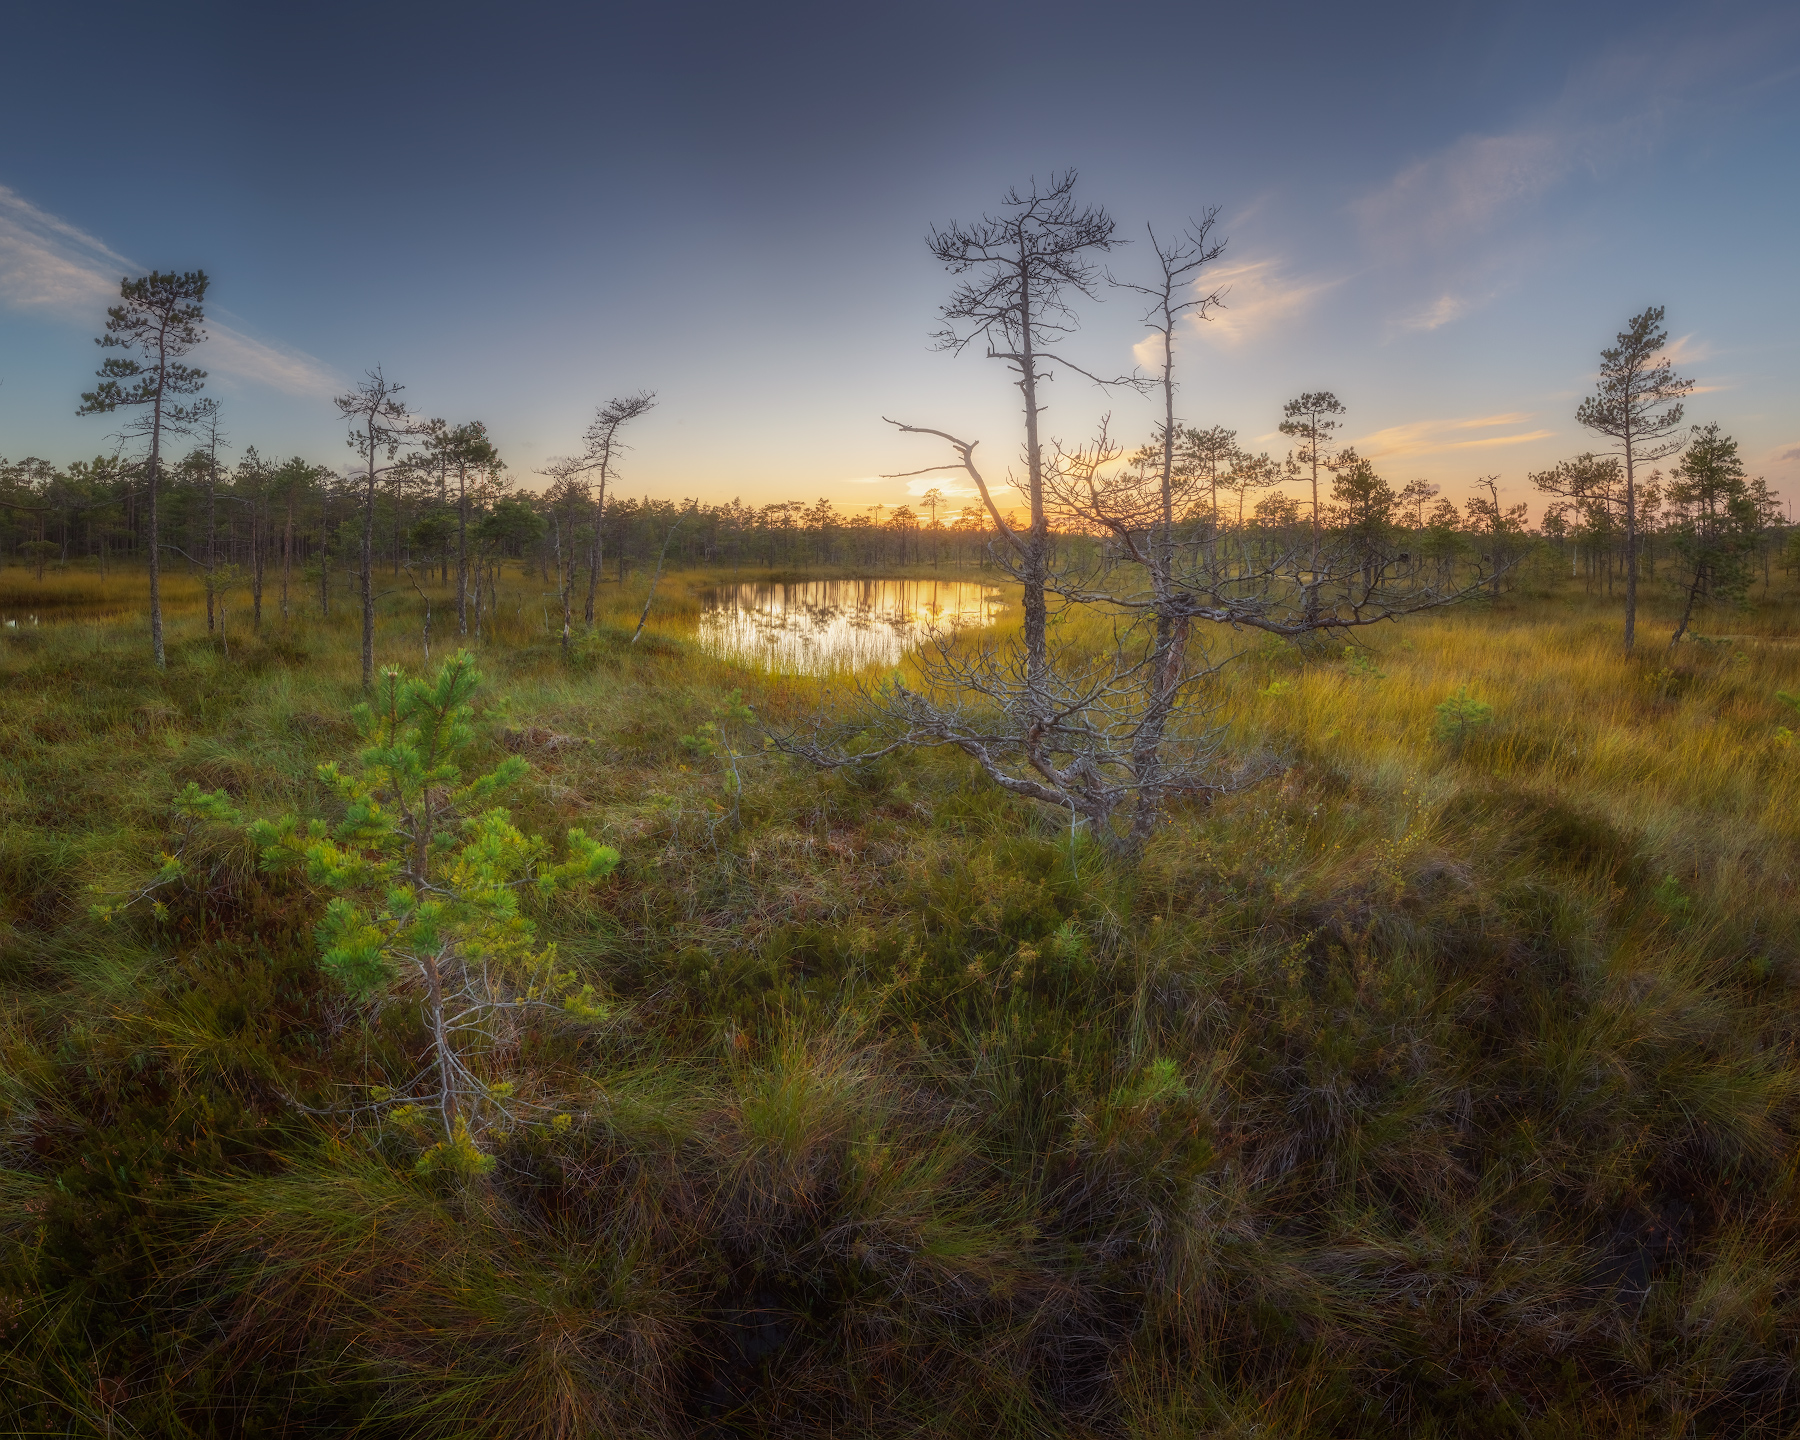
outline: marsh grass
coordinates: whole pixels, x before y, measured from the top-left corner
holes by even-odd
[[[246,813],[324,812],[315,765],[355,753],[356,617],[271,619],[224,657],[193,612],[175,614],[167,673],[151,668],[136,621],[0,630],[0,1406],[12,1433],[487,1435],[1571,1435],[1790,1434],[1800,1420],[1800,1153],[1795,1149],[1798,751],[1779,734],[1800,670],[1791,599],[1712,619],[1731,640],[1623,659],[1612,613],[1572,592],[1420,618],[1369,637],[1366,666],[1237,637],[1215,700],[1237,746],[1282,758],[1278,779],[1175,814],[1130,873],[1059,821],[1000,798],[951,755],[917,754],[823,776],[753,753],[734,820],[725,776],[681,744],[738,689],[766,715],[841,701],[848,677],[776,677],[721,664],[689,643],[704,575],[665,577],[643,641],[626,644],[644,592],[609,585],[603,622],[565,658],[543,622],[536,578],[510,575],[497,623],[483,622],[480,745],[533,762],[514,811],[529,832],[584,826],[625,855],[614,881],[537,919],[612,1006],[604,1023],[521,1034],[515,1068],[569,1118],[513,1131],[484,1183],[413,1175],[419,1141],[348,1104],[373,1076],[415,1068],[427,1045],[414,1013],[363,1014],[313,964],[319,896],[259,871],[236,833],[196,833],[166,916],[99,923],[88,908],[154,872],[181,785],[227,790]],[[418,597],[383,597],[378,659],[421,667]],[[1461,690],[1494,712],[1458,749],[1433,737],[1436,708]],[[435,590],[434,661],[455,644]]]

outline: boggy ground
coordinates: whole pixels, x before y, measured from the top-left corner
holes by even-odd
[[[799,713],[818,687],[725,670],[680,640],[689,577],[668,578],[667,621],[625,646],[641,595],[613,597],[604,626],[565,660],[534,620],[535,581],[481,647],[480,749],[533,761],[514,808],[526,828],[553,835],[581,823],[624,853],[616,877],[539,918],[613,1006],[605,1022],[528,1034],[517,1062],[564,1097],[568,1123],[515,1130],[484,1183],[414,1175],[415,1141],[342,1108],[344,1096],[425,1053],[415,1015],[371,1021],[314,967],[315,893],[259,871],[239,832],[201,827],[165,915],[97,921],[89,905],[139,885],[178,838],[169,801],[191,779],[255,814],[330,812],[313,767],[356,753],[353,617],[234,628],[229,660],[188,609],[176,619],[167,674],[150,669],[140,621],[0,629],[0,1329],[0,1429],[26,1434],[1298,1436],[1790,1434],[1800,1422],[1800,1172],[1796,1168],[1796,774],[1777,691],[1800,689],[1791,600],[1705,618],[1726,639],[1661,650],[1621,659],[1614,611],[1574,590],[1384,628],[1354,662],[1264,645],[1228,673],[1219,698],[1240,746],[1284,757],[1277,779],[1174,817],[1134,872],[935,753],[822,776],[753,751],[736,820],[718,758],[684,743],[736,687],[766,712]],[[1459,744],[1433,739],[1433,708],[1463,686],[1494,713]],[[419,615],[403,595],[383,622],[384,658],[419,665]]]

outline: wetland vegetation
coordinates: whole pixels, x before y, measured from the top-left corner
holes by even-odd
[[[1161,277],[1129,284],[1163,350],[1158,375],[1117,378],[1163,407],[1145,444],[1041,437],[1039,389],[1116,237],[1064,175],[930,241],[957,283],[939,343],[999,360],[1024,401],[1016,507],[999,502],[969,438],[906,422],[897,431],[940,457],[917,509],[621,500],[619,458],[650,393],[610,400],[540,489],[513,484],[484,426],[418,417],[379,370],[337,401],[359,460],[351,471],[221,452],[218,408],[196,401],[205,275],[152,275],[123,285],[100,382],[83,407],[140,414],[110,458],[0,465],[0,1421],[13,1434],[572,1436],[1788,1435],[1800,1424],[1800,1210],[1796,595],[1780,513],[1717,425],[1686,428],[1659,309],[1632,318],[1577,418],[1607,445],[1534,476],[1538,522],[1488,479],[1459,505],[1422,480],[1397,489],[1336,433],[1346,407],[1320,390],[1284,406],[1280,461],[1175,415],[1176,324],[1208,312],[1213,214],[1152,249]]]
[[[1278,779],[1174,811],[1132,865],[938,750],[827,774],[769,753],[732,699],[775,717],[807,713],[838,681],[732,666],[693,639],[715,572],[665,574],[666,607],[630,646],[642,588],[605,592],[595,631],[567,655],[532,608],[539,580],[512,572],[478,654],[471,772],[526,758],[506,803],[528,834],[583,828],[622,857],[611,878],[543,901],[532,918],[596,998],[593,1016],[546,1012],[492,1057],[543,1110],[488,1138],[489,1174],[420,1173],[431,1140],[361,1104],[429,1054],[417,996],[376,1010],[320,970],[314,935],[327,896],[299,874],[263,869],[241,826],[175,813],[190,782],[248,816],[340,813],[315,768],[358,752],[356,616],[272,618],[225,653],[206,633],[202,587],[174,582],[168,668],[153,666],[140,617],[7,627],[1,646],[5,1256],[1,1271],[8,1427],[20,1433],[781,1434],[985,1429],[1018,1434],[1783,1433],[1794,1421],[1796,766],[1782,693],[1800,690],[1794,599],[1779,581],[1721,637],[1628,659],[1617,648],[1616,610],[1547,550],[1501,601],[1409,620],[1346,657],[1265,644],[1226,671],[1220,703],[1237,744],[1283,757]],[[403,591],[381,601],[380,657],[419,672],[423,602]],[[178,849],[181,877],[108,921],[93,910],[141,891]],[[62,575],[62,593],[116,599],[127,581]],[[1458,693],[1488,708],[1452,735],[1437,714]]]

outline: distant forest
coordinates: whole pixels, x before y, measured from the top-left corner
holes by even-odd
[[[995,530],[981,507],[926,495],[918,505],[841,511],[828,499],[752,504],[607,498],[603,510],[576,484],[531,491],[516,484],[496,454],[462,477],[469,495],[468,563],[516,562],[555,584],[559,553],[576,552],[584,576],[597,563],[604,581],[655,563],[667,543],[669,564],[771,568],[908,566],[985,567]],[[257,605],[321,590],[330,604],[356,567],[362,480],[301,459],[267,461],[252,447],[234,466],[199,448],[163,472],[160,525],[165,562],[237,567]],[[1339,532],[1379,527],[1423,562],[1451,573],[1465,560],[1504,570],[1530,546],[1545,546],[1597,591],[1621,582],[1627,544],[1613,475],[1600,461],[1588,494],[1550,500],[1537,526],[1490,490],[1458,505],[1422,480],[1395,490],[1351,450],[1333,455],[1333,493],[1321,520]],[[102,457],[61,467],[38,458],[0,462],[0,556],[38,570],[84,560],[104,567],[146,558],[143,462]],[[1310,520],[1306,503],[1273,488],[1287,478],[1268,458],[1235,451],[1228,431],[1186,431],[1186,462],[1205,492],[1184,517],[1190,538],[1212,534],[1279,549],[1291,545]],[[410,568],[447,581],[457,566],[459,544],[456,465],[428,452],[382,477],[373,527],[382,565],[395,575]],[[1800,566],[1783,510],[1761,479],[1747,482],[1755,514],[1739,517],[1736,537],[1765,583],[1775,565]],[[1653,479],[1644,496],[1637,545],[1640,573],[1650,579],[1679,560],[1677,543],[1693,522],[1682,506],[1665,504],[1666,487]],[[1066,540],[1091,531],[1076,516],[1053,518],[1053,531]]]

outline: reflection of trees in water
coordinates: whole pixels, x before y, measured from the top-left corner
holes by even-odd
[[[969,582],[848,581],[779,585],[744,584],[725,587],[702,596],[701,636],[718,654],[739,654],[778,666],[788,660],[801,665],[896,663],[905,650],[931,633],[989,623],[1001,606],[988,587]]]

